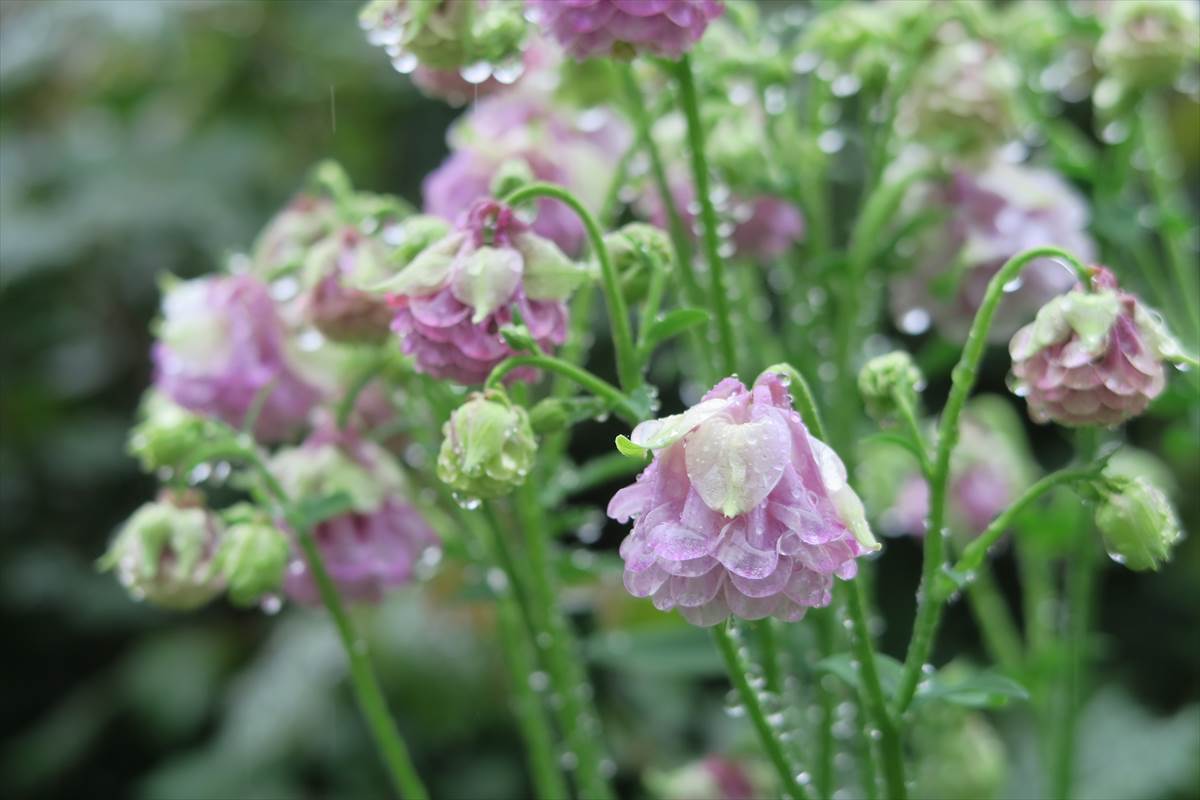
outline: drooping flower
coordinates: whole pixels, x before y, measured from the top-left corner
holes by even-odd
[[[304,260],[309,249],[332,230],[336,223],[336,212],[334,204],[330,198],[314,194],[300,193],[271,219],[257,237],[252,251],[253,273],[265,280],[270,280],[282,273],[298,267]]]
[[[343,493],[350,498],[351,510],[317,524],[312,532],[328,572],[345,598],[359,602],[378,602],[386,591],[407,583],[423,553],[437,545],[437,535],[416,509],[407,501],[408,485],[392,460],[380,447],[347,431],[339,432],[328,426],[318,429],[302,446],[279,451],[272,460],[271,469],[291,497],[319,498]],[[310,604],[319,603],[319,596],[305,559],[297,552],[288,568],[283,585],[287,595],[300,602]]]
[[[101,570],[114,569],[119,580],[136,599],[144,599],[161,607],[179,610],[190,610],[206,604],[223,590],[224,582],[213,562],[223,530],[220,520],[206,508],[196,493],[178,494],[164,492],[158,501],[142,505],[121,528],[100,563]]]
[[[304,423],[320,392],[298,375],[289,352],[284,325],[266,286],[254,277],[242,275],[208,277],[171,284],[164,297],[159,339],[153,350],[156,387],[173,401],[188,409],[220,419],[235,427],[241,427],[246,415],[263,391],[267,392],[253,430],[260,441],[282,440]]]
[[[1151,89],[1170,85],[1187,69],[1194,68],[1200,57],[1200,20],[1195,3],[1181,0],[1124,0],[1104,5],[1101,15],[1105,30],[1096,47],[1095,62],[1108,75],[1125,87],[1136,89]]]
[[[482,499],[502,496],[523,483],[536,458],[537,445],[526,409],[510,402],[503,393],[493,391],[475,395],[455,411],[443,427],[443,440],[437,463],[438,478],[466,498]]]
[[[649,54],[667,58],[679,58],[700,39],[708,25],[724,11],[724,4],[719,0],[529,0],[530,8],[537,12],[539,24],[562,45],[569,54],[580,60],[597,56],[629,58],[636,54]]]
[[[422,65],[416,67],[411,76],[415,86],[426,96],[442,100],[453,106],[463,106],[483,98],[523,84],[531,75],[539,75],[551,68],[561,59],[556,50],[534,37],[511,62],[503,65],[489,65],[489,74],[482,81],[478,80],[473,66],[464,69],[438,69]],[[471,79],[464,78],[464,70]]]
[[[501,327],[514,321],[514,308],[519,310],[521,320],[537,343],[548,350],[564,341],[567,310],[564,301],[587,275],[564,255],[554,243],[537,235],[518,219],[512,209],[496,201],[481,200],[463,214],[455,231],[426,249],[385,286],[396,314],[392,327],[402,336],[404,352],[413,356],[420,371],[466,384],[482,382],[494,366],[514,352],[499,332]],[[525,369],[509,373],[519,378],[533,375]]]
[[[676,608],[693,624],[711,626],[732,615],[750,620],[771,616],[791,622],[800,618],[807,608],[828,605],[834,576],[849,580],[857,573],[857,557],[878,548],[866,521],[862,504],[848,483],[843,463],[829,447],[810,435],[793,407],[782,377],[765,372],[749,391],[736,377],[722,380],[695,406],[681,414],[640,424],[623,447],[653,452],[653,461],[634,484],[619,491],[608,505],[608,516],[622,522],[634,519],[633,530],[619,548],[625,563],[625,587],[636,597],[650,597],[661,611]]]
[[[1087,233],[1088,209],[1084,199],[1057,174],[1045,169],[1011,164],[998,160],[979,173],[958,170],[945,184],[918,187],[905,201],[912,212],[942,211],[946,218],[918,239],[914,272],[894,278],[890,286],[890,306],[896,326],[907,334],[921,334],[932,324],[950,341],[964,341],[991,279],[1007,259],[1034,246],[1057,246],[1088,261],[1096,249]],[[1027,266],[1002,299],[988,336],[992,342],[1004,342],[1028,316],[1051,298],[1070,289],[1074,280],[1068,268],[1050,259],[1040,259]]]
[[[480,101],[452,127],[448,138],[452,153],[442,164],[425,178],[422,186],[425,212],[452,220],[477,200],[489,196],[495,174],[505,163],[523,161],[536,179],[565,186],[593,213],[599,212],[613,168],[630,141],[629,129],[614,115],[595,109],[576,114],[551,106],[548,95],[522,91]],[[535,232],[553,241],[570,255],[580,252],[585,236],[583,225],[571,209],[557,200],[542,198],[537,201],[537,217],[532,226]]]
[[[1143,413],[1150,402],[1162,392],[1167,381],[1163,361],[1172,360],[1182,355],[1178,343],[1170,336],[1157,313],[1145,307],[1136,296],[1119,289],[1114,275],[1105,268],[1095,267],[1091,280],[1093,291],[1086,291],[1081,287],[1046,304],[1038,313],[1035,321],[1018,331],[1010,343],[1014,392],[1026,398],[1031,418],[1040,423],[1052,421],[1069,426],[1118,424]]]
[[[383,276],[383,264],[387,257],[383,244],[376,239],[366,235],[357,227],[347,225],[341,227],[312,246],[304,261],[305,284],[312,284],[304,298],[304,315],[329,340],[340,342],[380,342],[388,335],[393,315],[386,300],[355,287],[378,282]]]
[[[289,558],[289,546],[286,536],[257,509],[247,503],[226,513],[240,518],[231,522],[222,540],[215,557],[216,567],[226,582],[230,600],[239,605],[251,605],[272,592],[277,591],[282,583]]]
[[[1166,494],[1142,477],[1122,477],[1109,477],[1106,487],[1101,489],[1101,499],[1095,513],[1096,524],[1102,535],[1106,548],[1113,559],[1134,571],[1157,570],[1163,561],[1168,560],[1174,546],[1183,536],[1178,518]]]
[[[481,82],[497,64],[504,64],[517,57],[528,27],[519,0],[453,0],[449,2],[430,2],[426,0],[371,0],[360,10],[359,21],[371,44],[385,48],[396,70],[408,74],[420,65],[434,69],[449,70],[466,69],[477,65]]]

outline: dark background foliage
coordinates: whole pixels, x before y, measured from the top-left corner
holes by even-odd
[[[226,252],[244,247],[315,161],[329,156],[343,162],[358,187],[419,200],[419,179],[441,159],[452,109],[421,97],[364,41],[355,23],[356,3],[228,1],[4,2],[0,6],[0,500],[0,617],[5,634],[4,697],[0,704],[0,792],[11,797],[233,797],[378,796],[386,784],[341,680],[342,657],[321,615],[293,609],[276,618],[217,605],[196,615],[173,615],[131,603],[115,581],[92,568],[114,527],[154,490],[123,447],[148,372],[149,331],[160,274],[192,276],[214,269]],[[1159,576],[1106,570],[1101,591],[1098,687],[1083,751],[1101,771],[1083,783],[1097,796],[1185,796],[1197,787],[1195,748],[1200,736],[1200,548],[1193,538]],[[516,797],[524,792],[523,759],[509,720],[487,606],[461,599],[450,577],[397,598],[370,619],[392,702],[437,797]],[[715,674],[712,653],[686,634],[623,661],[597,636],[598,684],[627,789],[643,764],[665,765],[736,740],[737,727],[721,712],[721,682],[699,680]],[[883,647],[899,655],[907,636],[920,552],[910,542],[893,542],[876,586],[886,624]],[[1133,428],[1138,443],[1163,455],[1175,470],[1188,527],[1197,530],[1196,430],[1155,416]],[[948,619],[941,651],[979,653],[970,617],[957,606]],[[1052,461],[1066,450],[1058,432],[1031,428],[1037,450]],[[652,612],[621,606],[604,624],[640,630]],[[580,452],[605,450],[612,437],[583,429]],[[1012,561],[1005,556],[997,566],[1002,585],[1016,597]],[[985,384],[1002,391],[1003,365],[996,362]],[[1139,776],[1124,784],[1104,775]]]

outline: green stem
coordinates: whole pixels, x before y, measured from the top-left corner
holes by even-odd
[[[736,646],[725,623],[713,627],[714,640],[725,662],[729,677],[770,761],[776,770],[785,794],[792,800],[808,800],[808,794],[796,778],[796,770],[790,764],[778,735],[768,721],[757,694],[750,685],[746,676],[746,666],[738,655]]]
[[[830,676],[819,675],[814,683],[820,712],[816,762],[814,766],[814,786],[819,797],[828,798],[832,795],[834,782],[834,762],[836,747],[834,731],[836,699],[830,685]],[[823,659],[834,655],[837,622],[832,608],[815,609],[809,614],[815,629],[819,658]]]
[[[534,674],[536,665],[529,646],[524,637],[519,610],[510,591],[498,597],[497,609],[500,637],[510,675],[514,700],[514,712],[526,746],[532,780],[537,797],[543,800],[559,800],[569,797],[568,787],[560,771],[555,753],[554,733],[546,717],[541,700],[530,685],[530,676]]]
[[[411,800],[427,800],[429,796],[412,762],[407,748],[388,710],[385,698],[371,663],[367,641],[358,634],[343,604],[335,584],[325,566],[317,545],[306,523],[298,519],[292,511],[294,507],[283,488],[270,471],[256,450],[251,445],[241,454],[260,474],[269,492],[280,505],[299,542],[321,599],[333,620],[350,666],[351,682],[360,708],[395,788],[401,797]]]
[[[861,582],[852,580],[843,584],[847,610],[852,627],[855,657],[859,663],[861,680],[872,722],[880,734],[879,740],[883,761],[885,783],[889,800],[903,800],[907,795],[902,751],[898,728],[887,706],[880,679],[865,609]]]
[[[1023,661],[1023,646],[1020,634],[990,571],[985,567],[979,571],[975,578],[966,588],[972,612],[981,631],[985,647],[990,657],[1006,671],[1012,672],[1020,668]]]
[[[617,388],[585,369],[553,356],[538,354],[539,355],[516,356],[505,359],[492,370],[484,384],[485,389],[499,388],[504,376],[513,370],[525,366],[529,366],[550,371],[572,380],[598,397],[608,402],[615,413],[628,423],[636,425],[640,420],[640,414],[627,397]]]
[[[762,661],[764,682],[766,690],[782,701],[782,680],[776,632],[773,619],[769,617],[758,622],[755,627],[759,642],[760,656]]]
[[[526,484],[517,490],[515,498],[518,522],[523,532],[531,579],[531,595],[536,626],[535,642],[543,651],[551,682],[561,702],[557,705],[559,722],[566,742],[577,762],[577,774],[580,793],[585,798],[603,800],[614,796],[604,771],[604,764],[609,763],[600,736],[599,718],[592,701],[592,687],[581,664],[574,636],[560,608],[548,550],[549,535],[533,486]]]
[[[1073,256],[1060,248],[1039,247],[1018,254],[1007,261],[990,281],[980,308],[974,319],[960,359],[953,371],[951,390],[941,417],[934,470],[930,484],[930,514],[924,544],[922,572],[917,613],[900,683],[895,696],[896,714],[902,715],[912,702],[924,663],[930,657],[943,603],[935,594],[937,579],[944,565],[945,552],[944,529],[951,457],[959,436],[959,418],[975,382],[992,321],[1004,292],[1003,287],[1014,279],[1026,265],[1040,258],[1057,258],[1067,261],[1085,286],[1089,283],[1089,271]]]
[[[339,430],[345,429],[355,408],[357,400],[362,391],[368,386],[378,373],[382,364],[382,358],[373,358],[356,376],[345,392],[337,405],[335,419]]]
[[[892,397],[906,430],[916,449],[920,468],[922,473],[926,480],[930,479],[932,472],[932,463],[929,458],[927,443],[914,409],[907,395],[898,389],[892,391]]]
[[[725,282],[724,261],[720,253],[720,238],[717,231],[719,223],[712,201],[705,145],[705,134],[700,116],[699,105],[689,56],[685,55],[676,64],[676,75],[679,86],[679,99],[686,119],[692,172],[697,201],[700,205],[704,250],[710,273],[709,298],[717,327],[720,361],[722,374],[729,375],[736,373],[736,352],[733,328],[728,303],[728,292]]]
[[[515,205],[540,197],[556,199],[570,207],[583,223],[593,252],[600,266],[602,286],[605,296],[616,356],[618,377],[622,388],[628,391],[640,384],[641,378],[637,368],[630,320],[618,276],[603,240],[603,234],[595,218],[575,196],[562,187],[545,183],[534,183],[516,190],[503,199],[506,204]]]
[[[767,367],[763,372],[775,373],[785,377],[793,399],[794,404],[804,423],[811,433],[824,442],[827,441],[827,433],[813,393],[809,384],[801,372],[791,365],[785,362],[781,362]]]

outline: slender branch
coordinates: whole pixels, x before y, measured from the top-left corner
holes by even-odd
[[[728,292],[725,282],[724,261],[720,253],[720,241],[717,215],[712,201],[705,146],[705,134],[700,116],[699,104],[689,57],[685,54],[676,64],[676,75],[680,91],[680,102],[686,119],[692,172],[697,200],[700,205],[704,249],[710,272],[709,298],[717,326],[720,361],[723,374],[729,375],[736,372],[736,350],[733,328],[728,303]]]
[[[951,456],[958,440],[960,415],[974,385],[985,348],[990,327],[1003,293],[1003,287],[1014,279],[1025,266],[1040,258],[1059,258],[1069,263],[1085,286],[1089,280],[1088,270],[1070,253],[1055,247],[1040,247],[1025,251],[1009,259],[991,279],[980,308],[974,319],[960,359],[953,371],[951,390],[941,418],[934,469],[930,485],[930,515],[924,545],[922,572],[917,613],[900,683],[895,698],[896,714],[903,714],[912,702],[923,665],[930,656],[943,602],[935,596],[937,578],[944,565],[945,552],[944,529]]]
[[[635,361],[635,353],[629,316],[624,297],[621,291],[619,279],[603,240],[603,234],[596,220],[583,204],[568,191],[562,187],[546,183],[533,183],[516,190],[503,199],[506,204],[515,205],[540,197],[555,199],[569,206],[580,219],[584,226],[592,249],[600,266],[602,287],[604,291],[616,355],[618,376],[623,389],[630,390],[642,382]]]
[[[780,374],[785,377],[798,412],[809,431],[819,439],[827,442],[827,433],[811,388],[801,372],[791,365],[785,362],[772,365],[763,371]]]
[[[820,676],[814,681],[820,713],[816,762],[814,766],[814,786],[819,797],[828,798],[833,794],[834,764],[836,745],[834,730],[836,700],[828,676]],[[814,624],[819,658],[826,658],[834,654],[837,621],[832,608],[813,609],[809,615]],[[874,784],[874,773],[870,780]]]
[[[358,398],[363,390],[368,386],[378,373],[382,365],[382,359],[377,357],[371,359],[367,365],[357,374],[337,405],[335,419],[339,430],[345,429],[355,408]]]
[[[497,388],[505,375],[515,369],[526,366],[544,369],[561,375],[575,382],[596,396],[608,402],[612,408],[623,420],[635,425],[640,421],[640,414],[627,397],[617,388],[585,369],[553,356],[540,355],[516,356],[505,359],[492,370],[484,384],[485,389]]]
[[[796,771],[790,763],[776,732],[769,723],[758,696],[746,678],[746,666],[737,653],[737,648],[726,626],[723,622],[713,628],[714,640],[725,662],[728,674],[767,755],[776,770],[785,794],[792,800],[808,800],[808,794],[796,778]]]
[[[859,664],[862,685],[864,690],[867,708],[871,715],[873,723],[880,733],[879,741],[883,758],[884,774],[888,800],[903,800],[907,797],[902,750],[897,726],[888,708],[881,684],[874,650],[864,607],[863,589],[860,581],[851,580],[843,584],[847,610],[852,627],[855,657]]]

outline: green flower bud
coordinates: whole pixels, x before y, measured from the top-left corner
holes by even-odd
[[[1171,85],[1190,65],[1194,65],[1198,58],[1196,41],[1200,40],[1200,27],[1194,2],[1178,0],[1124,0],[1106,9],[1105,31],[1096,48],[1095,60],[1098,66],[1121,86],[1133,89],[1152,89]]]
[[[504,495],[523,483],[536,458],[537,446],[528,414],[524,408],[512,404],[502,392],[490,389],[487,393],[476,393],[454,412],[443,428],[444,437],[437,464],[438,478],[466,498],[490,498]]]
[[[654,269],[672,269],[674,252],[668,235],[658,227],[643,223],[631,223],[605,236],[605,243],[614,267],[620,277],[622,289],[629,302],[634,303],[644,299]]]
[[[1173,546],[1183,536],[1180,523],[1166,495],[1144,478],[1110,477],[1101,488],[1101,500],[1096,508],[1095,521],[1104,540],[1106,549],[1112,559],[1134,571],[1157,570],[1161,563],[1169,558]]]
[[[919,392],[924,388],[924,378],[908,353],[903,351],[895,351],[870,359],[862,368],[858,377],[858,387],[869,415],[878,421],[894,416],[898,410],[897,396],[907,401],[910,407],[916,410]]]
[[[485,3],[474,0],[455,0],[451,3],[432,0],[372,0],[360,11],[359,20],[371,43],[388,48],[398,69],[410,73],[418,64],[435,69],[456,70],[461,67],[519,57],[528,24],[523,15],[523,4],[517,0],[491,0]]]
[[[493,176],[489,189],[490,193],[498,199],[502,199],[514,191],[534,182],[536,179],[527,161],[520,158],[514,158],[503,161]]]
[[[212,443],[222,430],[209,420],[193,413],[174,403],[161,393],[152,390],[146,394],[141,407],[141,421],[131,430],[128,445],[128,452],[137,458],[145,471],[174,470],[180,467],[203,445]]]
[[[184,505],[199,502],[191,497],[166,497],[155,502],[144,504],[123,526],[98,564],[102,571],[115,570],[118,578],[136,600],[144,599],[163,607],[178,610],[190,610],[206,604],[223,589],[223,580],[214,566],[214,557],[222,532],[221,522],[206,509],[198,505]]]
[[[252,512],[247,518],[233,523],[228,529],[217,552],[215,563],[217,570],[227,582],[229,598],[237,605],[252,605],[264,595],[278,589],[282,582],[290,551],[289,544],[283,533],[258,514]]]

